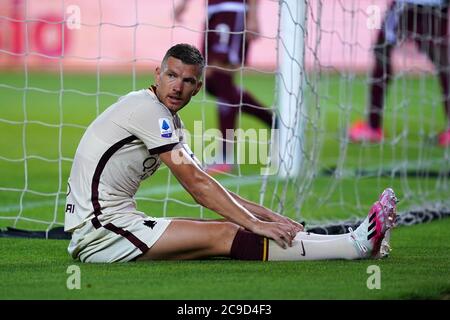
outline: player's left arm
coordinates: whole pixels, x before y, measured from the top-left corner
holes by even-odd
[[[277,222],[286,223],[290,224],[294,226],[297,232],[303,231],[304,229],[303,225],[287,217],[273,211],[265,207],[243,198],[240,196],[229,190],[227,190],[232,197],[240,204],[253,214],[260,219],[264,221]]]
[[[303,231],[303,226],[297,222],[287,217],[286,217],[255,203],[243,198],[231,191],[227,190],[230,195],[240,204],[261,220],[265,221],[287,223],[294,226],[297,232]],[[183,143],[183,147],[197,165],[201,168],[202,166],[199,160],[192,151],[187,144]]]

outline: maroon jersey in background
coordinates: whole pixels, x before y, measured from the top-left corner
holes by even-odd
[[[247,5],[245,0],[208,0],[208,20],[205,27],[206,31],[202,50],[208,64],[213,61],[216,61],[225,64],[239,65],[244,64],[248,50],[248,42],[245,38],[245,21]]]

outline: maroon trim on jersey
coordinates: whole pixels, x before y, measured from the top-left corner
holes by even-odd
[[[155,85],[151,85],[148,89],[154,93],[156,96],[156,86]]]
[[[98,229],[101,227],[102,227],[102,226],[97,216],[95,216],[95,217],[91,219],[91,221],[95,228]]]
[[[165,152],[173,150],[177,146],[181,143],[178,142],[176,143],[174,143],[161,146],[151,149],[149,149],[149,153],[152,155],[160,154]],[[180,146],[181,148],[181,145]]]
[[[220,4],[225,2],[229,2],[240,3],[244,4],[248,1],[244,0],[208,0],[208,5],[215,5]]]
[[[144,253],[148,251],[149,247],[143,242],[130,232],[116,226],[111,223],[109,223],[103,226],[103,227],[111,231],[124,237],[128,240],[139,249],[140,249],[142,253]]]
[[[100,159],[93,176],[91,187],[91,199],[94,210],[94,214],[95,216],[92,220],[93,226],[98,229],[102,226],[97,217],[102,214],[100,204],[98,198],[99,194],[98,189],[101,175],[108,161],[112,156],[116,152],[122,147],[126,144],[138,138],[136,136],[132,135],[116,143],[109,148],[103,155]]]
[[[99,193],[98,190],[101,175],[108,161],[113,155],[117,151],[126,144],[138,138],[133,135],[119,141],[113,145],[104,153],[99,162],[95,170],[92,182],[91,189],[91,200],[93,205],[95,217],[91,221],[95,228],[98,229],[102,226],[98,218],[98,216],[102,214],[100,204],[98,198]],[[149,249],[147,245],[131,233],[110,223],[106,224],[103,227],[111,231],[124,237],[144,253]]]

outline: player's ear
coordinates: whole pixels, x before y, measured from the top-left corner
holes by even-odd
[[[197,84],[197,87],[194,92],[193,95],[194,96],[199,92],[201,88],[203,83],[201,82],[203,81],[199,81]]]
[[[155,72],[155,79],[156,85],[157,87],[160,83],[161,69],[160,67],[156,67]]]

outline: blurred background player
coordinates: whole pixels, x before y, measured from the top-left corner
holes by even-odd
[[[202,52],[206,59],[207,66],[205,73],[205,89],[211,95],[217,98],[219,127],[223,139],[227,139],[227,129],[235,129],[237,116],[240,111],[247,113],[260,119],[272,128],[273,113],[247,91],[235,85],[233,79],[234,73],[246,64],[250,43],[259,37],[259,24],[257,14],[257,0],[208,0],[208,20],[205,24],[205,37],[202,41],[203,45]],[[234,142],[223,140],[222,147],[223,155],[207,168],[208,174],[232,172],[232,159],[227,160],[227,154],[233,155]],[[182,0],[175,9],[175,20],[180,21],[189,0]]]
[[[349,137],[354,142],[381,142],[383,138],[382,122],[383,110],[389,82],[392,77],[392,49],[397,45],[409,39],[414,41],[419,50],[427,55],[434,65],[437,71],[441,88],[445,114],[447,118],[447,128],[438,135],[438,142],[440,146],[445,147],[450,145],[450,116],[449,91],[448,8],[450,0],[397,0],[392,3],[385,16],[384,21],[378,35],[374,48],[375,64],[371,74],[368,122],[358,121],[350,128]]]

